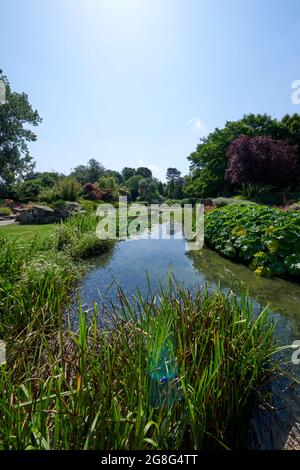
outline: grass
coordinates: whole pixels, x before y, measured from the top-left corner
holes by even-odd
[[[22,239],[23,240],[29,240],[38,237],[39,239],[43,239],[47,238],[49,234],[54,233],[56,226],[55,224],[29,225],[22,225],[15,223],[3,226],[0,226],[0,235],[7,235]]]
[[[122,320],[117,320],[115,311],[111,313],[112,328],[108,331],[97,328],[96,316],[89,324],[84,313],[80,312],[80,328],[78,333],[54,329],[51,321],[45,322],[41,314],[40,322],[31,323],[17,336],[7,338],[8,357],[6,366],[2,366],[0,381],[0,449],[148,449],[235,449],[245,447],[252,412],[260,387],[268,380],[273,369],[270,360],[275,349],[273,339],[274,325],[269,322],[266,309],[255,319],[251,305],[245,296],[241,300],[218,291],[210,295],[205,288],[193,293],[172,284],[146,302],[139,294],[136,303],[131,304],[120,290]]]

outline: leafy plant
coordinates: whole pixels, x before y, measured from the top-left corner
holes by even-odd
[[[7,216],[11,215],[12,212],[10,208],[8,207],[0,207],[0,216]]]
[[[282,275],[286,274],[295,276],[300,274],[300,214],[295,211],[283,211],[279,209],[251,204],[244,206],[233,204],[208,212],[205,217],[205,239],[207,244],[226,256],[243,262],[249,265],[257,274],[267,276]]]

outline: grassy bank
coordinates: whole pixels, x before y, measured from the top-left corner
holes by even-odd
[[[21,225],[17,223],[12,224],[3,226],[0,226],[0,237],[5,235],[25,241],[25,240],[29,240],[34,238],[38,238],[42,239],[47,238],[50,234],[55,232],[56,228],[56,224],[30,225]]]
[[[263,310],[256,320],[247,298],[236,299],[218,291],[210,295],[205,289],[192,293],[174,286],[161,291],[160,295],[147,302],[141,299],[133,306],[120,291],[123,320],[114,322],[114,330],[106,332],[97,328],[96,319],[89,324],[82,314],[78,334],[54,328],[51,319],[46,322],[31,322],[20,335],[7,338],[8,355],[7,364],[1,368],[0,385],[0,449],[197,449],[240,448],[245,445],[247,430],[251,428],[251,414],[259,389],[271,373],[270,357],[274,351],[273,326],[268,320],[268,312]]]
[[[95,215],[77,215],[62,225],[52,226],[51,231],[47,228],[46,232],[38,230],[35,236],[25,237],[17,235],[3,234],[0,230],[0,336],[5,338],[11,330],[17,331],[23,328],[35,318],[42,319],[46,322],[50,317],[60,322],[62,310],[69,298],[70,290],[82,274],[84,269],[81,259],[100,254],[111,248],[112,242],[105,240],[100,240],[96,237],[95,230],[97,219]]]
[[[296,277],[300,275],[300,213],[296,211],[283,211],[279,209],[251,204],[247,206],[231,205],[208,212],[205,216],[205,240],[208,246],[228,257],[249,265],[257,274],[267,276],[278,276],[287,275]]]

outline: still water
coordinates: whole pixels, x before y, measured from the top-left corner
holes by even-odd
[[[89,271],[79,287],[79,298],[85,310],[93,309],[95,302],[99,305],[117,303],[117,291],[116,282],[120,285],[127,296],[133,298],[138,288],[144,297],[148,294],[150,285],[152,291],[165,284],[170,274],[189,288],[208,284],[211,288],[218,286],[225,290],[231,289],[237,295],[247,288],[254,304],[264,306],[270,304],[270,314],[277,321],[276,334],[280,345],[290,344],[295,340],[300,340],[300,285],[285,280],[261,278],[246,267],[235,263],[206,248],[196,251],[188,251],[187,245],[180,232],[175,230],[170,239],[137,239],[118,242],[112,251],[92,260]],[[274,398],[275,406],[278,410],[260,419],[258,438],[257,447],[267,449],[282,448],[291,430],[296,427],[296,440],[300,434],[298,430],[300,419],[300,386],[287,387],[288,382],[281,380],[273,384],[271,392],[279,398]],[[284,354],[285,366],[293,376],[300,380],[300,365],[293,365],[291,359],[293,351],[288,349]],[[75,308],[70,320],[76,328],[78,311]],[[300,437],[298,442],[300,448]]]

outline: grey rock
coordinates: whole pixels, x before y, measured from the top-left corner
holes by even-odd
[[[80,212],[80,205],[77,203],[66,202],[66,203],[53,209],[49,207],[40,205],[34,205],[30,207],[19,209],[16,217],[16,221],[18,221],[22,224],[29,224],[33,223],[42,224],[46,224],[58,222],[67,219],[71,215]]]

